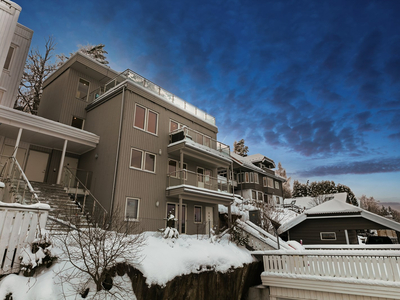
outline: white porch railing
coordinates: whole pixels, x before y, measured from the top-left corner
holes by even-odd
[[[21,251],[26,245],[32,243],[35,238],[39,237],[41,230],[45,228],[46,223],[50,206],[46,204],[22,205],[16,204],[0,203],[0,275],[20,272],[20,258]]]
[[[342,250],[339,254],[337,250],[327,251],[305,250],[307,251],[289,251],[285,252],[277,251],[270,251],[264,254],[264,272],[262,276],[276,275],[276,276],[296,278],[317,278],[330,280],[334,278],[343,282],[347,281],[353,283],[358,280],[365,282],[365,280],[383,281],[389,283],[400,283],[400,254],[395,251],[371,251],[367,250],[363,251],[356,251]]]

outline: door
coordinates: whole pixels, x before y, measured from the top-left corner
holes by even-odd
[[[14,151],[14,146],[4,145],[3,148],[3,150],[0,162],[0,168],[2,168],[4,164],[7,160],[10,156],[11,157]],[[26,152],[26,149],[20,148],[18,148],[16,158],[22,169],[23,167],[23,165]]]
[[[206,219],[206,234],[209,234],[211,229],[213,228],[213,207],[205,207]]]
[[[197,186],[203,188],[204,188],[204,169],[199,167],[197,167]]]
[[[171,203],[167,203],[167,226],[169,227],[178,229],[179,228],[179,224],[174,220],[178,220],[179,208],[179,204]],[[185,204],[183,204],[182,209],[182,211],[183,217],[181,221],[182,225],[182,233],[186,233],[187,213]]]
[[[30,150],[28,156],[26,167],[25,169],[25,173],[29,181],[44,182],[46,171],[49,155],[48,153],[40,152],[32,150]]]
[[[76,181],[75,177],[77,174],[78,161],[80,161],[76,158],[73,158],[65,156],[64,159],[64,166],[67,166],[73,175],[71,179],[69,177],[68,173],[63,173],[67,177],[62,179],[64,180],[68,180],[68,185],[67,182],[64,182],[64,184],[70,187],[76,187]],[[83,181],[83,182],[87,187],[87,182]],[[81,177],[80,180],[82,180]]]

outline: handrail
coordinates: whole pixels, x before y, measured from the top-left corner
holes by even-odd
[[[84,199],[82,207],[82,211],[84,212],[85,211],[85,207],[87,195],[90,195],[93,199],[95,202],[93,209],[93,211],[94,213],[95,205],[98,205],[102,210],[104,214],[104,219],[108,213],[108,212],[103,206],[97,199],[90,191],[82,182],[77,176],[72,173],[70,169],[66,166],[64,166],[64,170],[71,176],[77,181],[77,185],[75,195],[75,202],[77,199],[77,192],[79,188],[79,184],[85,192],[84,193]]]
[[[15,170],[13,170],[14,166],[16,167],[19,174],[19,181],[22,177],[22,180],[25,184],[25,188],[26,188],[27,187],[32,196],[31,197],[31,204],[33,199],[34,198],[37,203],[40,203],[39,199],[33,188],[21,167],[18,162],[14,156],[10,156],[7,160],[4,166],[3,165],[2,174],[3,172],[5,173],[0,175],[4,181],[4,177],[7,176],[7,179],[11,182],[10,184],[12,185],[12,180],[14,180],[14,178]],[[22,198],[24,198],[25,194],[25,189],[24,189],[23,195]],[[19,187],[18,183],[16,190],[18,192]],[[10,196],[12,194],[11,189],[9,192]],[[13,199],[13,197],[10,198]]]

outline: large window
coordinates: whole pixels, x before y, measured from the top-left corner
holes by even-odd
[[[89,92],[89,82],[81,78],[80,78],[78,83],[77,94],[76,92],[76,97],[82,100],[87,101],[87,97]]]
[[[194,209],[194,222],[197,223],[201,223],[202,221],[202,207],[200,206],[196,206],[195,204]]]
[[[272,178],[267,178],[268,183],[268,187],[273,188],[274,187],[274,183]]]
[[[156,159],[156,155],[142,150],[131,148],[130,168],[138,169],[150,172],[155,173]]]
[[[321,241],[322,240],[336,240],[336,233],[334,232],[320,232]]]
[[[275,189],[279,189],[279,182],[277,181],[275,181]]]
[[[126,221],[136,221],[138,220],[139,212],[139,199],[135,198],[126,198],[125,218]]]
[[[144,107],[137,104],[135,106],[135,112],[134,127],[138,128],[153,134],[157,135],[158,129],[158,113],[155,112],[145,107]]]
[[[254,173],[254,181],[257,185],[259,182],[259,177],[258,173]]]
[[[168,172],[169,176],[173,177],[180,178],[179,166],[179,162],[175,160],[169,159],[168,166]],[[187,164],[185,163],[183,163],[183,170],[188,170],[187,169]],[[184,179],[187,179],[187,173],[184,171]]]
[[[11,62],[13,57],[14,51],[15,53],[15,48],[14,46],[10,46],[9,51],[8,51],[4,66],[2,67],[6,70],[10,70]]]

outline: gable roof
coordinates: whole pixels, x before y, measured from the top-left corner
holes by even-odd
[[[314,202],[315,197],[307,196],[306,197],[302,197],[288,198],[285,199],[285,203],[290,203],[294,201],[295,201],[294,205],[301,208],[309,209],[314,207],[316,203]],[[338,193],[319,195],[326,201],[336,199],[342,202],[346,202],[347,198],[347,193],[345,192],[341,192],[343,193]]]
[[[324,214],[326,219],[342,215],[345,215],[357,217],[362,217],[368,220],[376,223],[396,231],[400,232],[400,223],[394,221],[372,213],[361,208],[341,201],[337,199],[333,199],[325,202],[313,208],[306,211],[300,215],[293,219],[281,225],[278,229],[278,234],[285,232],[299,224],[307,219],[318,218],[324,218]],[[336,216],[332,216],[334,213]]]

